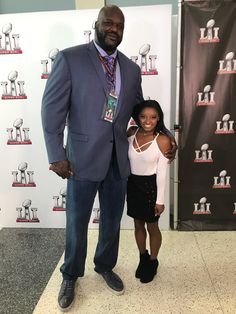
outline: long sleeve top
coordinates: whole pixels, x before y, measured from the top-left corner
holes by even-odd
[[[128,154],[130,162],[131,168],[131,173],[135,175],[151,175],[156,174],[157,191],[157,195],[156,204],[164,204],[165,191],[165,187],[167,174],[167,170],[169,166],[168,160],[162,153],[157,143],[157,137],[159,134],[150,142],[150,146],[142,152],[140,148],[138,152],[134,147],[132,143],[136,140],[137,145],[136,134],[128,137],[129,145],[129,149]]]

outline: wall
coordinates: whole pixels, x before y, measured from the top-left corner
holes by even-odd
[[[85,0],[42,0],[38,1],[34,0],[0,0],[0,13],[4,14],[7,13],[19,13],[26,12],[45,11],[68,10],[72,10],[76,8],[91,8],[91,3],[95,9],[96,5],[101,4],[101,0],[95,0],[91,1]],[[159,4],[172,4],[172,14],[177,14],[178,0],[121,0],[111,1],[107,0],[103,3],[110,4],[114,4],[125,7],[126,6],[154,5]]]
[[[172,14],[177,14],[178,8],[178,0],[114,0],[106,0],[105,3],[108,4],[115,4],[122,7],[129,6],[133,6],[150,5],[169,4],[172,4]]]
[[[71,10],[75,9],[75,0],[0,0],[0,14],[15,13],[33,12],[42,11],[48,11],[67,10]]]

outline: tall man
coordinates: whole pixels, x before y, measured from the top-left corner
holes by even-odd
[[[46,145],[51,169],[61,177],[68,179],[67,191],[66,234],[65,260],[61,268],[63,279],[58,298],[59,305],[62,310],[66,310],[72,305],[76,279],[84,275],[85,262],[87,250],[87,237],[88,225],[95,196],[98,191],[100,206],[99,238],[94,258],[95,271],[102,276],[110,289],[117,294],[123,293],[124,287],[122,280],[112,270],[116,264],[118,253],[120,225],[124,204],[127,178],[130,173],[130,167],[128,159],[128,144],[126,136],[126,130],[134,105],[143,100],[141,85],[141,79],[140,68],[117,49],[122,40],[124,27],[124,16],[121,10],[115,5],[103,7],[100,11],[95,26],[95,40],[91,43],[68,48],[58,53],[43,96],[42,113],[42,120]],[[68,126],[68,135],[66,148],[63,147],[63,131],[67,120]]]

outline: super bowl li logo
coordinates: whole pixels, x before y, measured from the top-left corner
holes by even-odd
[[[11,71],[8,75],[8,81],[1,81],[1,85],[3,90],[2,93],[2,97],[0,97],[4,100],[24,99],[27,99],[24,89],[25,82],[21,80],[17,80],[18,76],[18,72],[16,71]]]
[[[221,172],[220,170],[219,176],[215,176],[214,179],[214,183],[212,188],[215,189],[230,189],[231,187],[230,182],[231,176],[227,176],[227,172],[226,170],[222,170]]]
[[[23,200],[22,207],[17,207],[16,209],[17,213],[17,217],[16,222],[33,223],[38,223],[40,222],[37,216],[37,211],[39,210],[35,207],[33,207],[31,206],[32,202],[30,199]]]
[[[151,49],[151,45],[149,44],[145,44],[141,46],[139,50],[139,54],[141,57],[140,62],[141,74],[144,75],[157,75],[158,73],[156,66],[156,63],[157,55],[148,55]],[[130,57],[133,62],[138,63],[138,55],[135,55]],[[149,64],[148,62],[149,59]]]
[[[211,214],[210,207],[211,205],[208,201],[207,203],[207,199],[206,197],[202,197],[199,201],[198,203],[194,203],[194,209],[193,214],[196,215],[207,215]]]
[[[66,197],[67,193],[66,188],[61,188],[60,192],[59,190],[59,195],[57,195],[53,196],[54,203],[53,210],[54,211],[66,211]]]
[[[58,48],[54,48],[50,50],[48,54],[48,59],[41,60],[42,68],[41,80],[42,79],[47,79],[50,73],[55,59],[59,51],[59,49]]]
[[[84,36],[86,45],[87,44],[91,42],[91,30],[84,30]]]
[[[200,150],[195,150],[195,156],[194,163],[212,163],[213,161],[212,156],[213,150],[209,150],[209,145],[207,143],[202,145]]]
[[[31,130],[27,127],[23,127],[22,129],[23,122],[23,118],[19,118],[15,120],[13,124],[13,128],[7,128],[8,138],[7,145],[28,145],[32,144],[32,143],[29,137],[29,130]],[[23,137],[22,134],[22,130],[23,132]]]
[[[206,27],[200,28],[200,38],[198,42],[201,44],[212,43],[216,43],[220,42],[219,35],[219,27],[215,27],[215,20],[213,19],[211,19],[207,22]]]
[[[6,23],[8,24],[3,25],[2,30],[2,34],[0,34],[0,54],[22,54],[22,51],[19,45],[19,41],[20,35],[15,33],[13,34],[11,34],[13,27],[11,23]]]
[[[230,114],[225,114],[222,118],[222,120],[220,121],[216,121],[216,127],[215,134],[234,134],[235,132],[233,128],[234,124],[234,121],[232,120],[230,120]]]
[[[197,93],[198,97],[198,99],[196,105],[197,106],[211,106],[216,104],[215,101],[215,92],[211,91],[211,85],[206,85],[203,90]]]
[[[234,52],[230,52],[226,54],[225,59],[226,60],[220,60],[219,63],[219,68],[217,73],[220,75],[225,74],[236,74],[236,59],[234,59]]]
[[[35,171],[27,170],[28,166],[28,164],[27,162],[23,162],[18,165],[18,170],[16,170],[12,171],[13,180],[12,187],[36,187],[33,176]]]

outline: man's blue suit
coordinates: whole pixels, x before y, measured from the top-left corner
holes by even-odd
[[[141,85],[140,68],[119,51],[117,56],[121,74],[121,85],[116,114],[113,123],[104,121],[102,116],[108,88],[104,71],[93,42],[73,47],[59,52],[54,63],[52,71],[47,82],[43,98],[42,109],[42,120],[46,146],[50,163],[68,159],[74,174],[68,181],[67,194],[67,214],[65,263],[60,267],[64,278],[73,279],[83,276],[87,245],[87,230],[93,204],[97,191],[99,192],[100,210],[99,238],[94,260],[95,264],[95,270],[99,272],[110,270],[116,265],[118,250],[120,221],[122,216],[126,187],[126,180],[131,171],[128,158],[128,144],[126,134],[127,125],[135,104],[143,100]],[[63,132],[67,121],[68,135],[66,149],[63,145]]]

